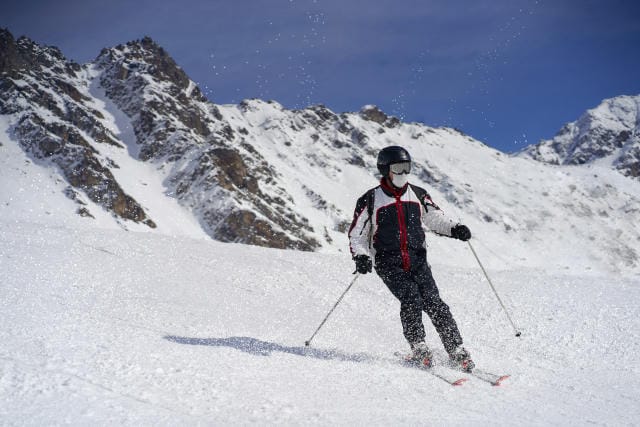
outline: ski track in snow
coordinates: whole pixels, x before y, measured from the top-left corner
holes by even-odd
[[[0,323],[0,423],[9,425],[102,424],[138,425],[143,424],[365,424],[380,425],[415,424],[580,425],[631,425],[639,421],[640,373],[635,360],[639,350],[638,278],[563,274],[537,270],[489,271],[523,336],[517,339],[479,269],[434,265],[434,274],[479,368],[513,375],[501,388],[471,378],[463,387],[452,387],[425,372],[401,366],[393,352],[406,350],[398,318],[399,306],[378,278],[370,274],[359,279],[308,349],[303,345],[349,282],[353,266],[347,256],[276,250],[154,234],[0,221]],[[440,361],[446,358],[435,333],[425,316],[427,333]]]

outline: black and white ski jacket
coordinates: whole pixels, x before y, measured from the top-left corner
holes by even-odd
[[[349,233],[350,248],[352,256],[363,255],[371,256],[375,261],[376,269],[386,271],[397,269],[409,271],[412,265],[423,264],[426,260],[425,230],[430,230],[440,235],[451,236],[451,228],[455,225],[432,200],[425,189],[409,184],[400,189],[394,188],[383,178],[379,186],[370,190],[358,199]],[[369,202],[372,206],[368,207]]]

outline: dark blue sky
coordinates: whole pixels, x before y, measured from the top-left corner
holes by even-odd
[[[606,0],[378,0],[360,1],[338,0],[186,0],[180,1],[154,0],[73,0],[69,1],[3,0],[0,26],[8,28],[15,36],[25,35],[42,44],[58,46],[67,57],[81,63],[94,59],[101,49],[149,35],[168,51],[214,103],[236,103],[245,98],[274,99],[288,108],[301,108],[311,104],[324,104],[336,112],[355,111],[370,103],[406,121],[419,121],[431,126],[453,126],[499,150],[510,152],[554,135],[564,123],[572,121],[607,97],[640,94],[640,1]]]

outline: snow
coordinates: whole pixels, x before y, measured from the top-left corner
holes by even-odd
[[[0,422],[11,425],[104,424],[134,425],[221,424],[411,425],[424,424],[470,425],[557,424],[630,425],[640,420],[640,371],[636,362],[640,344],[640,318],[638,277],[579,275],[540,269],[488,270],[523,335],[517,339],[477,266],[460,268],[434,263],[434,274],[479,367],[513,376],[500,388],[473,379],[457,389],[421,371],[398,365],[394,352],[406,350],[398,318],[399,305],[375,275],[361,276],[307,350],[303,345],[351,280],[352,262],[344,255],[285,251],[115,229],[69,227],[49,218],[41,224],[0,218],[0,324]],[[427,324],[427,338],[441,361],[445,355],[432,327]],[[463,258],[473,257],[463,243],[440,238]]]
[[[57,177],[57,172],[53,169],[41,167],[34,163],[17,144],[12,143],[8,138],[9,124],[6,116],[0,116],[0,215],[4,221],[30,221],[44,223],[51,221],[50,216],[64,224],[68,223],[77,224],[80,218],[74,214],[77,207],[72,201],[62,194],[67,184]]]
[[[96,148],[104,158],[113,160],[119,167],[110,169],[124,191],[138,201],[144,209],[162,231],[167,234],[174,234],[205,239],[209,238],[202,228],[195,216],[182,207],[175,198],[168,195],[165,183],[168,173],[162,165],[142,162],[138,160],[139,149],[130,119],[110,101],[98,83],[99,72],[93,69],[88,72],[93,78],[90,85],[90,89],[95,109],[103,112],[105,126],[126,145],[127,151],[109,144],[96,144]],[[143,230],[148,227],[139,225],[138,229]]]
[[[632,217],[640,207],[640,186],[602,163],[586,167],[550,166],[524,158],[509,157],[451,129],[405,124],[385,129],[355,113],[344,116],[368,137],[364,145],[340,133],[331,120],[311,124],[274,102],[248,101],[245,106],[219,106],[220,112],[233,129],[248,128],[246,141],[273,171],[273,181],[260,181],[262,194],[283,199],[291,211],[308,220],[322,246],[320,254],[274,250],[210,241],[198,220],[204,209],[220,212],[249,203],[222,198],[218,187],[194,181],[192,192],[177,203],[169,180],[196,167],[202,148],[193,149],[172,163],[140,161],[130,119],[107,98],[97,82],[101,71],[87,67],[78,78],[89,107],[101,113],[101,122],[124,146],[97,143],[84,133],[123,189],[143,206],[157,229],[118,219],[79,193],[78,200],[95,218],[77,216],[80,205],[63,195],[68,186],[55,165],[28,157],[10,133],[17,116],[0,116],[0,364],[0,424],[50,425],[55,424],[318,424],[322,425],[471,424],[637,424],[640,417],[639,332],[640,232]],[[471,226],[473,244],[523,336],[518,340],[466,244],[429,234],[429,258],[445,301],[449,304],[477,364],[485,370],[513,375],[501,389],[473,380],[456,389],[425,373],[399,365],[393,353],[406,350],[398,318],[399,305],[374,274],[360,278],[308,350],[303,345],[353,277],[345,233],[334,225],[350,217],[357,197],[376,184],[375,152],[387,144],[407,146],[417,168],[410,181],[425,187],[449,216]],[[431,326],[427,334],[440,362],[446,357]],[[146,98],[160,97],[164,87],[151,81]],[[59,120],[44,108],[31,107],[41,118]],[[365,165],[349,164],[352,155],[360,156]],[[347,142],[347,149],[335,149],[334,144]]]

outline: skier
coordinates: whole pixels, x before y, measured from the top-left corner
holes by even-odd
[[[423,310],[428,314],[451,360],[462,369],[470,372],[475,366],[468,351],[462,346],[463,341],[448,306],[441,298],[426,257],[425,233],[423,226],[438,234],[466,241],[471,238],[470,229],[464,225],[455,223],[447,218],[425,190],[409,183],[408,179],[411,168],[411,157],[407,150],[398,146],[389,146],[380,151],[377,160],[377,167],[382,176],[379,186],[371,189],[358,199],[349,233],[350,248],[357,272],[363,274],[371,272],[374,263],[376,272],[391,292],[400,302],[400,317],[404,335],[412,350],[412,359],[427,366],[431,365],[432,353],[425,341],[425,333],[422,317]]]

